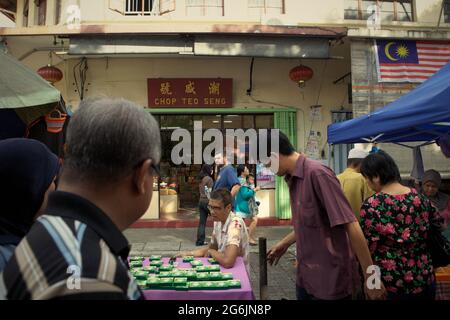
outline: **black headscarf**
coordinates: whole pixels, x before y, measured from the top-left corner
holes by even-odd
[[[0,236],[12,236],[21,238],[25,236],[33,224],[34,218],[38,212],[43,202],[46,191],[55,178],[59,168],[58,158],[42,143],[36,140],[20,138],[0,140]]]
[[[431,197],[429,197],[430,200],[433,204],[439,211],[443,211],[447,208],[449,200],[449,196],[443,193],[438,191],[435,196]],[[422,189],[424,184],[427,182],[433,182],[437,185],[438,190],[441,185],[441,176],[439,172],[435,170],[431,169],[427,171],[423,174],[422,181]]]
[[[201,180],[206,176],[208,176],[212,178],[212,166],[207,164],[203,164],[200,172],[198,178],[199,176],[199,180]]]

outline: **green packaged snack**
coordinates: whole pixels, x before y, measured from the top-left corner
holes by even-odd
[[[219,262],[213,258],[209,258],[208,261],[210,264],[219,264]]]
[[[144,268],[142,267],[134,267],[130,269],[130,271],[134,276],[134,273],[142,271],[144,271]]]
[[[210,281],[205,281],[203,284],[203,289],[210,290],[214,289],[215,287],[215,286],[214,282]]]
[[[142,261],[130,261],[129,266],[130,264],[130,268],[142,267],[143,266]]]
[[[229,287],[229,283],[228,285],[227,281],[217,281],[215,284],[216,289],[222,290],[230,288]]]
[[[128,259],[131,261],[143,261],[144,259],[144,257],[140,256],[132,256]]]
[[[221,278],[222,276],[221,280],[233,280],[233,274],[231,273],[221,273]]]
[[[190,290],[199,290],[203,289],[202,283],[200,282],[188,282],[188,286]]]
[[[174,270],[171,271],[171,273],[174,278],[183,277],[187,277],[187,273],[186,271],[182,271],[174,269]]]
[[[160,272],[165,271],[171,271],[173,270],[173,266],[171,265],[161,265],[159,268],[159,270]]]
[[[174,286],[186,286],[187,284],[187,278],[174,278],[173,280]]]
[[[210,271],[205,267],[207,266],[197,266],[196,268],[195,266],[195,271],[198,272],[206,272]]]
[[[222,274],[219,272],[211,272],[210,275],[210,280],[214,281],[219,280],[223,280],[222,278]]]
[[[228,283],[229,288],[241,288],[241,284],[240,280],[229,280]]]
[[[194,261],[190,261],[191,266],[194,268],[198,266],[203,266],[203,263],[201,261],[197,260],[192,260]]]
[[[159,283],[160,287],[163,288],[172,288],[173,286],[174,279],[172,278],[160,278]]]
[[[159,267],[163,265],[163,262],[160,260],[154,260],[150,261],[150,266],[154,266]]]
[[[204,272],[200,273],[197,273],[196,278],[197,281],[203,281],[210,280],[210,276],[208,272]]]
[[[189,286],[187,284],[185,285],[179,286],[175,286],[174,289],[178,291],[187,291],[189,290]]]
[[[139,280],[146,280],[148,277],[148,272],[143,271],[139,271],[134,274],[134,277]]]
[[[137,280],[136,283],[141,289],[146,289],[147,287],[147,281],[145,280]]]
[[[172,273],[169,271],[160,271],[158,275],[161,278],[167,278],[172,277]]]
[[[197,272],[194,270],[189,270],[191,271],[186,271],[186,277],[190,280],[195,280],[197,275]]]
[[[161,260],[162,256],[161,258],[161,255],[151,255],[149,258],[150,261]]]
[[[152,274],[158,273],[158,267],[152,266],[146,266],[142,268],[143,271],[147,271],[149,273],[154,273]]]
[[[207,267],[206,265],[206,270],[210,272],[219,272],[220,270],[220,266],[218,265],[208,265]]]
[[[183,258],[182,256],[182,261],[185,262],[190,262],[194,260],[194,257],[192,256],[184,256]]]
[[[149,277],[147,280],[147,287],[151,289],[159,288],[160,284],[160,279],[156,277]]]

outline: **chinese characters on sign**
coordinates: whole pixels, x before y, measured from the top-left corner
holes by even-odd
[[[159,78],[155,79],[148,79],[148,107],[162,107],[232,107],[232,79],[214,78]]]

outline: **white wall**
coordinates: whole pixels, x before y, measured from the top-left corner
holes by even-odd
[[[2,13],[0,13],[0,28],[4,27],[8,28],[12,28],[16,26],[15,22],[10,19]]]

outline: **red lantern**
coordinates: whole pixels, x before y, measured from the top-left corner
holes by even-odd
[[[290,79],[295,82],[300,86],[298,87],[302,87],[304,86],[306,81],[310,80],[313,76],[313,74],[314,74],[312,69],[308,67],[303,65],[298,65],[300,66],[295,67],[290,70],[289,75]]]
[[[62,71],[57,68],[50,65],[49,65],[39,69],[37,72],[40,76],[52,84],[59,81],[63,78],[63,74]]]

